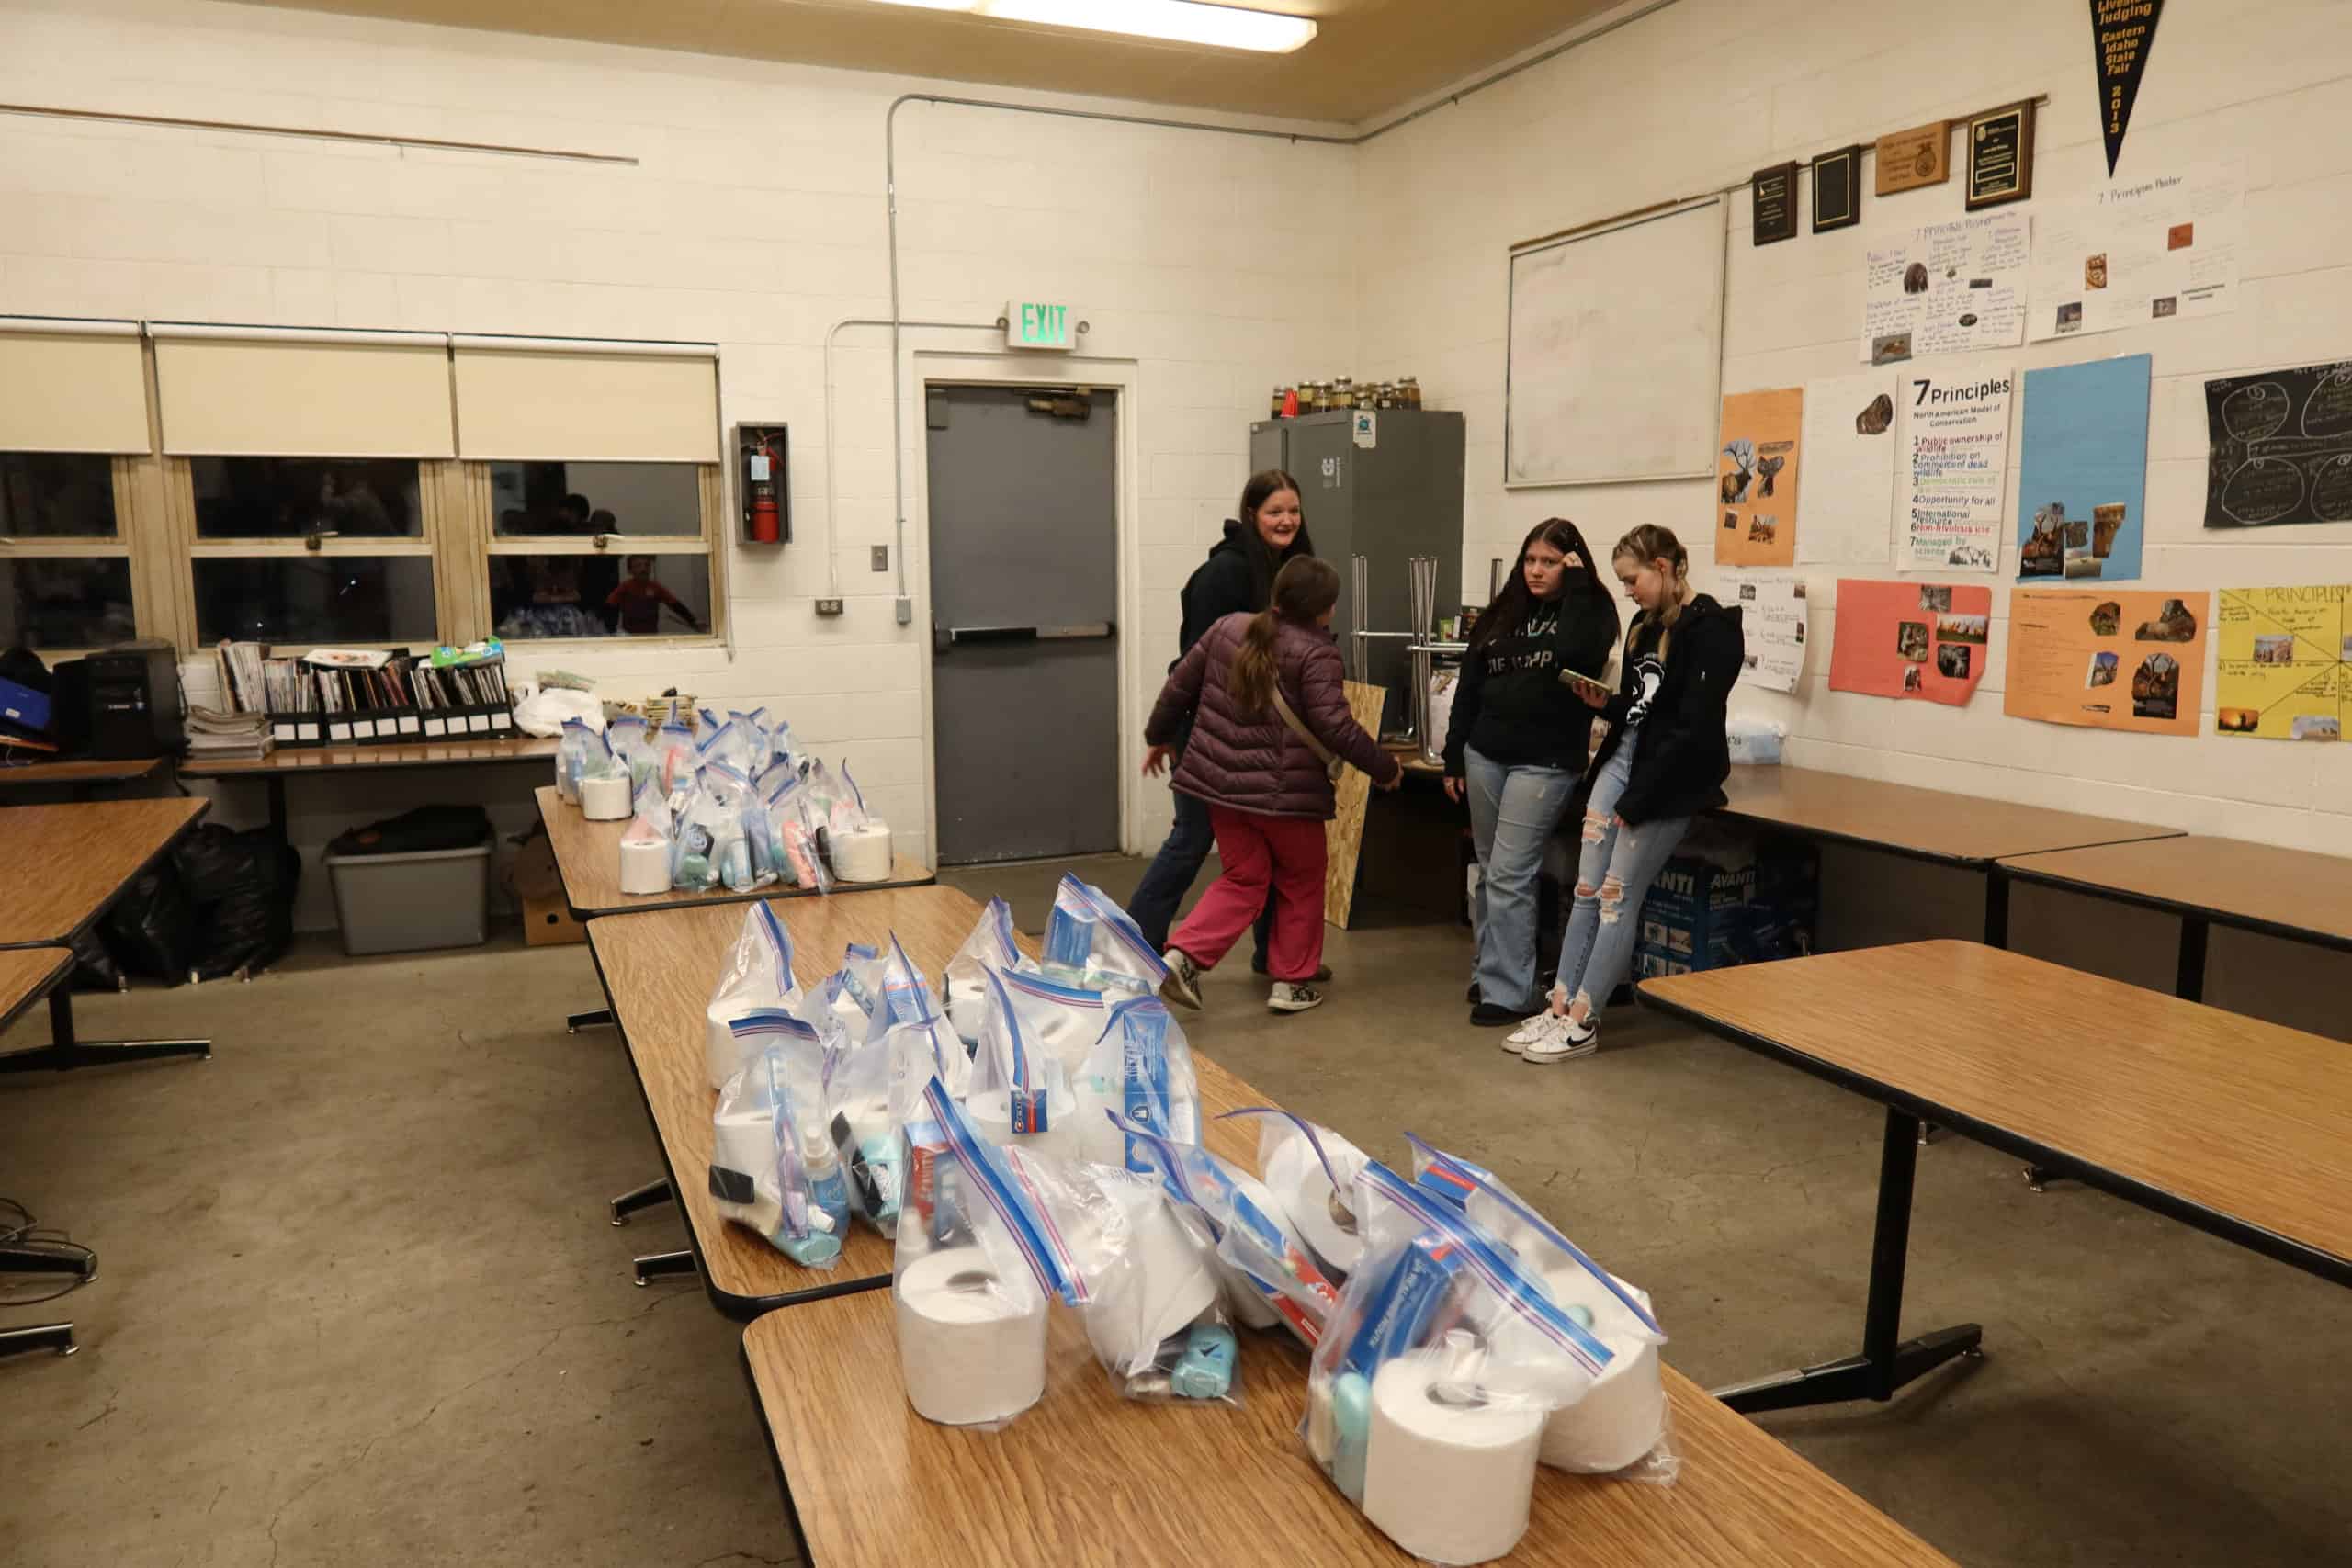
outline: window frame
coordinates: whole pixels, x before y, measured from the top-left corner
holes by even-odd
[[[120,558],[129,562],[134,636],[180,644],[166,600],[160,594],[156,558],[164,548],[151,537],[152,502],[142,469],[152,458],[118,454],[42,454],[107,457],[114,507],[114,532],[105,536],[0,536],[0,559]],[[85,655],[105,645],[42,647],[35,649],[48,664]]]

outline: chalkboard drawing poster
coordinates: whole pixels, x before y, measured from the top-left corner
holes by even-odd
[[[1894,369],[1880,369],[1807,382],[1804,390],[1802,447],[1806,463],[1796,557],[1799,563],[1884,567],[1889,560],[1899,385]]]
[[[2223,736],[2294,740],[2341,740],[2346,720],[2352,717],[2352,584],[2222,591],[2219,595],[2216,712],[2218,732]]]
[[[2020,588],[2011,592],[2004,711],[2010,716],[2049,722],[2152,734],[2194,737],[2199,731],[2211,594],[2144,591]]]
[[[2205,524],[2208,528],[2352,521],[2352,360],[2207,381],[2205,388],[2209,440],[2209,468]]]
[[[1949,352],[1979,352],[2020,344],[2024,332],[2031,223],[2026,215],[2018,213],[1970,218],[1921,227],[1889,244],[1868,252],[1860,358],[1876,365]]]
[[[1787,566],[1794,564],[1798,511],[1799,464],[1804,395],[1801,388],[1732,394],[1724,398],[1714,512],[1715,562],[1724,566]]]
[[[1974,367],[1904,378],[1905,446],[1909,466],[1902,479],[1905,528],[1898,566],[1903,570],[1996,570],[2004,525],[2008,422],[2015,378],[2009,367]]]
[[[2033,342],[2236,310],[2240,286],[2240,251],[2245,227],[2245,164],[2233,162],[2195,165],[2176,173],[2109,186],[2069,202],[2044,204],[2034,234],[2030,286],[2029,336]]]
[[[2140,576],[2150,405],[2152,356],[2143,355],[2025,372],[2018,508],[2019,579],[2129,581]]]
[[[1988,585],[1929,584],[1841,578],[1837,585],[1829,683],[1833,690],[1893,698],[1917,698],[1954,705],[1965,705],[1984,673],[1993,592]]]

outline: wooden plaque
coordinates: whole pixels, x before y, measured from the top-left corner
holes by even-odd
[[[1798,164],[1792,162],[1757,171],[1751,176],[1753,243],[1758,246],[1795,237],[1798,228],[1797,210]]]
[[[1812,231],[1819,233],[1857,224],[1860,220],[1859,199],[1861,148],[1859,143],[1820,155],[1812,162]]]
[[[2029,100],[1973,118],[1968,123],[1966,143],[1968,153],[1965,209],[1972,211],[2031,197],[2032,191],[2034,126],[2034,104]]]
[[[1876,173],[1875,194],[1882,197],[1946,182],[1950,175],[1949,144],[1950,121],[1941,120],[1882,137],[1876,143]]]

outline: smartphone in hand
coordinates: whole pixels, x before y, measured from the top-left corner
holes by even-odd
[[[1560,682],[1568,687],[1588,703],[1596,705],[1605,704],[1614,694],[1612,689],[1605,682],[1596,678],[1570,670],[1562,670],[1558,677]]]

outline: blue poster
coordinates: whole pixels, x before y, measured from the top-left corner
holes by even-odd
[[[2139,355],[2025,372],[2018,506],[2019,581],[2129,581],[2140,578],[2149,424],[2152,356]]]

